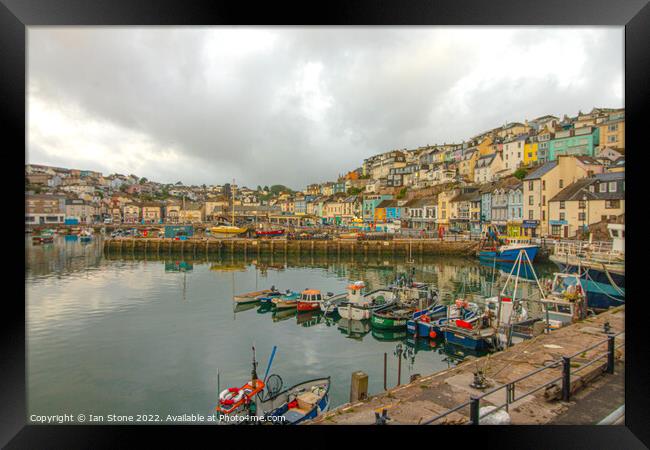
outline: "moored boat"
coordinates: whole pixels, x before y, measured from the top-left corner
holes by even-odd
[[[213,234],[223,234],[234,235],[241,234],[247,231],[247,229],[239,227],[226,225],[221,225],[219,226],[211,227],[209,231]]]
[[[506,240],[500,236],[498,230],[493,225],[487,225],[483,231],[483,235],[477,255],[480,260],[501,263],[506,262],[515,262],[523,249],[531,262],[534,260],[539,250],[539,245],[533,243],[528,239],[514,239]]]
[[[258,237],[267,237],[280,236],[284,235],[285,231],[284,229],[276,229],[274,230],[256,230],[255,233]]]
[[[235,295],[232,300],[237,303],[253,303],[259,301],[260,298],[277,292],[273,285],[270,289],[266,289]]]
[[[300,294],[296,292],[289,292],[291,293],[286,293],[280,296],[273,298],[271,302],[276,309],[292,309],[297,308],[297,305]]]
[[[301,293],[296,306],[298,311],[309,311],[320,310],[323,300],[323,296],[319,290],[308,290],[301,291]]]
[[[54,239],[54,238],[53,234],[45,231],[44,231],[39,234],[32,237],[32,243],[37,245],[40,244],[53,243]]]
[[[348,290],[347,299],[340,302],[337,308],[338,312],[342,319],[361,320],[365,320],[370,319],[373,311],[395,301],[395,293],[390,289],[385,288],[377,289],[364,294],[365,284],[362,282],[357,282],[348,286]]]

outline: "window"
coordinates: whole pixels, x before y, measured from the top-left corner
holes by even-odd
[[[534,186],[533,181],[529,181],[529,190],[533,190],[534,188]]]
[[[559,236],[561,233],[561,226],[559,225],[552,225],[551,228],[551,234],[557,236]]]
[[[561,178],[559,181],[559,188],[563,188],[563,181]]]
[[[542,190],[545,190],[545,180],[542,180]]]
[[[606,193],[607,191],[607,187],[606,183],[600,183],[599,186],[599,192],[602,193]]]
[[[608,141],[609,143],[613,143],[617,142],[617,136],[615,135],[612,135],[608,136]]]
[[[528,158],[532,158],[532,154],[530,151],[528,154]]]
[[[607,200],[605,203],[605,208],[607,209],[611,209],[620,208],[620,200]]]
[[[607,222],[607,216],[605,215],[601,215],[601,221],[605,222],[606,220]]]
[[[545,196],[542,196],[542,206],[545,206]]]
[[[529,210],[529,220],[534,220],[534,212],[533,210]]]
[[[559,220],[564,221],[565,219],[565,213],[563,212],[562,211],[559,215]]]
[[[565,201],[560,201],[559,206],[560,209],[565,209]]]
[[[546,220],[545,217],[545,212],[546,211],[542,210],[541,215],[541,219],[542,221]]]
[[[579,200],[579,209],[585,209],[586,207],[586,202],[581,200],[580,202]]]
[[[611,181],[613,182],[609,182],[609,192],[617,192],[617,186],[615,181]]]
[[[589,186],[589,191],[593,193],[594,191],[595,193],[595,187],[593,184]]]
[[[614,221],[615,223],[616,219],[616,215],[610,215],[609,217],[610,221]]]
[[[618,124],[612,124],[608,126],[608,131],[613,132],[618,130]]]
[[[578,220],[583,221],[587,220],[586,219],[586,214],[584,212],[580,212],[578,215]]]

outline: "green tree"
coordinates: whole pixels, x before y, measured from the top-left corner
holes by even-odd
[[[398,199],[403,199],[405,196],[407,192],[407,188],[405,187],[403,187],[399,192],[396,197]]]
[[[363,191],[363,189],[361,188],[356,187],[352,187],[347,190],[347,194],[350,195],[357,195]]]
[[[139,183],[140,185],[144,184],[149,180],[145,177],[141,177],[143,178],[140,178]]]
[[[519,168],[513,173],[514,177],[520,180],[522,180],[527,174],[527,170],[524,168]]]

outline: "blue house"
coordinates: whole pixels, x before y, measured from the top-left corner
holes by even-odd
[[[364,197],[363,202],[363,218],[364,222],[374,222],[375,208],[380,203],[384,200],[388,200],[392,199],[392,195],[382,194],[372,194]]]

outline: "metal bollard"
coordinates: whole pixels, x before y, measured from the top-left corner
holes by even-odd
[[[608,347],[607,366],[606,370],[608,374],[614,374],[615,354],[615,336],[611,334],[608,338]]]
[[[471,396],[470,399],[470,416],[471,424],[474,425],[479,425],[479,406],[480,400],[479,398],[475,396]]]
[[[562,388],[562,401],[570,401],[570,371],[571,367],[570,366],[571,358],[564,356],[561,358],[563,359]]]

